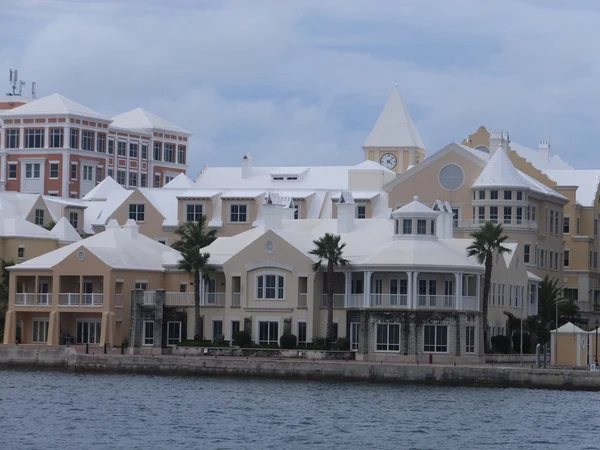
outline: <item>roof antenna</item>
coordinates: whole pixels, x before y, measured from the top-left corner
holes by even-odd
[[[36,99],[36,82],[32,82],[31,89],[32,98],[35,99]]]

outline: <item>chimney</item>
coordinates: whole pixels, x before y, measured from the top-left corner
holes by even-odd
[[[538,151],[542,157],[543,155],[544,161],[549,161],[551,157],[551,149],[550,142],[548,141],[541,141],[539,142]]]
[[[503,148],[507,153],[509,150],[509,145],[510,141],[509,134],[502,131],[491,131],[490,134],[490,143],[489,145],[490,155],[494,154],[498,148]]]
[[[108,223],[106,224],[105,229],[105,230],[114,229],[120,229],[120,227],[118,221],[115,219],[110,219]]]
[[[337,206],[337,230],[338,234],[347,233],[353,230],[355,226],[356,205],[352,195],[349,191],[341,191]]]
[[[442,203],[441,201],[437,200],[435,204],[442,205],[440,209],[440,213],[436,220],[436,234],[439,239],[449,239],[453,238],[453,227],[454,215],[451,208],[450,204],[446,201]]]
[[[263,211],[264,222],[265,230],[280,229],[282,228],[283,206],[279,197],[277,194],[273,194],[269,192],[266,199],[265,204],[262,205]]]
[[[247,153],[243,156],[241,164],[242,174],[242,178],[250,178],[252,171],[252,160],[251,156]]]
[[[122,229],[124,230],[127,235],[134,239],[138,236],[139,230],[137,223],[132,219],[128,219]]]

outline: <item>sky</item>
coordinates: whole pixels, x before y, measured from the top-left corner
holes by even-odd
[[[107,116],[142,107],[192,132],[188,171],[193,176],[205,165],[238,165],[245,152],[251,155],[255,165],[348,165],[363,160],[362,146],[396,82],[430,155],[452,141],[460,141],[483,124],[490,130],[508,130],[513,141],[536,149],[540,140],[550,140],[553,152],[578,168],[600,167],[600,153],[595,150],[600,139],[600,52],[596,49],[600,38],[600,2],[593,0],[277,0],[227,1],[179,0],[0,0],[0,78],[0,85],[9,91],[9,68],[18,69],[22,80],[37,82],[38,97],[58,92]]]

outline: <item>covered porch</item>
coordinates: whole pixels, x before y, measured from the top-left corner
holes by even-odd
[[[103,307],[104,303],[104,276],[67,275],[59,277],[59,284],[58,305],[68,307]]]
[[[52,275],[16,275],[14,284],[15,288],[15,306],[31,306],[52,307],[52,302],[53,280]]]
[[[353,308],[402,309],[447,310],[465,310],[480,311],[480,303],[481,279],[480,274],[459,272],[455,272],[403,271],[404,272],[379,270],[357,272],[347,271],[334,273],[333,283],[334,291],[334,309]],[[328,299],[327,293],[327,274],[323,278],[320,308],[326,308]]]

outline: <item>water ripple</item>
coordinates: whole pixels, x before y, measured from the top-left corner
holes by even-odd
[[[592,423],[598,412],[599,393],[568,392],[535,390],[373,385],[365,383],[343,383],[126,375],[102,375],[25,371],[0,371],[0,423],[5,431],[0,434],[0,449],[37,449],[41,448],[80,449],[265,449],[449,449],[595,449],[600,441],[600,432]]]

